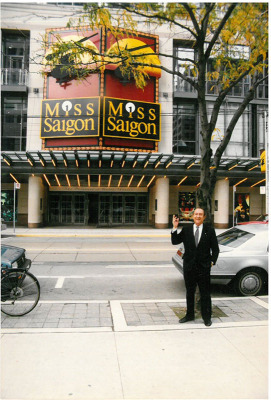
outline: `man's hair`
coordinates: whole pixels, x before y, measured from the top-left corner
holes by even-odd
[[[196,207],[194,211],[195,213],[196,209],[200,209],[203,210],[204,216],[206,216],[206,213],[204,208],[202,207]]]

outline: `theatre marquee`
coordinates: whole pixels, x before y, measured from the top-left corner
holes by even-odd
[[[56,99],[44,100],[42,101],[41,122],[41,132],[40,134],[41,138],[88,137],[99,136],[100,104],[99,97],[92,97],[88,98]]]
[[[103,125],[103,136],[118,138],[147,140],[156,141],[160,141],[160,104],[123,99],[120,99],[105,97],[103,111],[104,118]]]

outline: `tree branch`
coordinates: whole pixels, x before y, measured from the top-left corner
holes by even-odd
[[[263,59],[261,55],[251,68],[249,68],[245,71],[235,80],[233,80],[229,86],[221,91],[215,101],[210,120],[210,127],[211,131],[213,131],[215,127],[217,120],[218,114],[221,106],[228,93],[229,93],[232,88],[236,87],[237,84],[242,81],[244,77],[245,77],[250,73],[254,66],[255,68],[259,63],[263,61]],[[268,77],[266,77],[262,79],[264,80]]]
[[[172,75],[175,75],[181,78],[186,81],[197,90],[198,90],[198,85],[196,81],[195,81],[191,78],[185,75],[180,72],[177,72],[169,69],[161,65],[150,64],[138,63],[134,63],[134,67],[139,66],[145,67],[143,66],[150,67],[160,69]]]
[[[192,9],[188,4],[189,3],[181,3],[181,4],[185,9],[188,13],[190,17],[194,27],[197,33],[197,37],[200,33],[200,29],[199,26]]]
[[[260,79],[258,80],[257,78],[244,99],[235,112],[229,124],[223,139],[219,145],[215,153],[213,163],[216,167],[212,172],[213,174],[217,173],[215,171],[218,167],[222,156],[227,146],[230,141],[233,131],[239,119],[245,110],[245,109],[250,102],[254,99],[256,90],[260,83],[262,83],[267,77],[262,78],[264,79]]]
[[[207,60],[210,56],[212,49],[220,34],[225,25],[233,11],[238,4],[239,3],[232,3],[229,7],[221,21],[219,25],[215,31],[207,49],[205,53],[205,59]]]
[[[202,21],[201,25],[202,29],[200,29],[204,32],[204,36],[206,36],[208,21],[209,23],[209,16],[211,12],[212,12],[215,7],[215,3],[209,4],[211,3],[206,3],[206,10],[207,10]]]
[[[140,12],[134,9],[131,9],[128,7],[123,3],[121,3],[121,8],[132,14],[135,14],[143,17],[147,19],[156,19],[161,20],[174,24],[174,25],[186,30],[193,36],[197,39],[197,35],[189,27],[179,23],[174,20],[171,19],[161,15],[153,14],[153,15],[142,13],[144,12]]]

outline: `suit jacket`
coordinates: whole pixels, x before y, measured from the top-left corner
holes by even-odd
[[[197,247],[196,248],[193,228],[193,224],[189,224],[189,225],[182,228],[181,232],[177,233],[177,230],[171,233],[171,239],[173,246],[184,242],[184,247],[185,249],[183,257],[184,263],[183,267],[187,270],[192,269],[195,265],[200,268],[211,268],[211,262],[216,263],[219,253],[219,248],[215,231],[213,228],[207,225],[203,224],[203,227],[201,237]]]

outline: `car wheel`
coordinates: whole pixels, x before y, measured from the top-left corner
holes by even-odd
[[[253,296],[258,295],[261,291],[263,287],[264,281],[262,273],[259,272],[254,270],[246,270],[237,275],[237,276],[234,283],[235,290],[238,295],[245,296]]]

